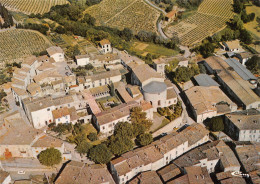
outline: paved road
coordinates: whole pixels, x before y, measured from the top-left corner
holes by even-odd
[[[180,49],[185,51],[184,55],[182,55],[186,58],[188,58],[191,54],[191,53],[188,47],[186,46],[184,46],[180,45],[180,47],[179,45]]]
[[[161,36],[165,39],[169,39],[168,38],[163,31],[161,26],[162,22],[161,20],[160,22],[158,22],[157,26],[158,32],[160,35]]]

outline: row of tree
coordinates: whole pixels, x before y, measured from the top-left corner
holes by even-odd
[[[12,16],[4,6],[0,3],[0,29],[5,28],[9,28],[14,25],[14,24]],[[2,17],[3,23],[1,20]]]

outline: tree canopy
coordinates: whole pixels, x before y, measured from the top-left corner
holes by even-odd
[[[41,164],[48,166],[53,166],[60,163],[61,161],[62,160],[60,151],[54,148],[47,148],[47,149],[39,153],[38,158]]]
[[[113,155],[112,154],[108,148],[105,144],[100,144],[90,149],[89,154],[89,156],[95,163],[106,164],[110,161]]]
[[[146,133],[139,135],[137,138],[137,143],[141,145],[141,146],[145,146],[149,144],[153,141],[153,138],[151,133]]]

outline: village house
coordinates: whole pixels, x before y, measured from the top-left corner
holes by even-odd
[[[41,131],[35,129],[31,127],[23,120],[19,112],[14,112],[4,118],[4,122],[0,125],[1,129],[0,136],[0,156],[6,159],[15,157],[30,158],[36,158],[39,153],[47,148],[54,147],[59,150],[61,154],[65,153],[63,141],[59,139],[53,138],[46,135]]]
[[[115,125],[120,122],[125,122],[125,121],[129,122],[130,120],[130,112],[131,108],[138,106],[138,103],[133,101],[126,104],[121,104],[108,110],[101,112],[93,116],[93,123],[98,131],[104,135],[106,137],[113,134]]]
[[[220,83],[224,90],[234,99],[238,106],[243,108],[244,109],[249,109],[253,108],[258,109],[260,108],[260,98],[252,89],[255,87],[252,85],[247,81],[240,77],[240,75],[226,62],[221,58],[216,56],[212,56],[208,58],[203,63],[210,74],[214,74],[217,79],[218,83]]]
[[[151,102],[153,108],[156,112],[158,107],[166,107],[177,103],[177,96],[175,92],[172,88],[168,89],[167,90],[167,86],[164,82],[164,78],[147,64],[143,64],[145,65],[138,65],[132,68],[131,80],[131,84],[140,86],[145,101]]]
[[[211,178],[206,168],[205,167],[191,166],[189,167],[185,167],[184,170],[186,174],[182,176],[176,178],[168,182],[167,184],[176,184],[180,183],[191,184],[214,184],[214,183]]]
[[[225,133],[234,140],[237,141],[253,141],[260,142],[260,112],[254,109],[250,109],[248,110],[241,111],[230,113],[225,115]]]
[[[88,55],[77,55],[79,56],[75,56],[76,62],[78,66],[84,66],[90,63],[90,56]]]
[[[208,87],[200,86],[195,86],[185,91],[185,94],[187,98],[187,104],[189,104],[191,108],[193,115],[195,119],[194,119],[197,123],[201,123],[208,118],[210,118],[224,114],[229,112],[233,112],[237,110],[237,105],[230,100],[221,90],[218,86],[212,86]]]
[[[178,10],[176,9],[171,10],[173,11],[168,12],[165,16],[165,21],[170,22],[171,22],[176,18],[178,14]]]
[[[259,153],[260,147],[259,143],[253,142],[235,142],[236,145],[235,150],[236,153],[241,163],[241,172],[249,174],[250,178],[246,178],[248,184],[249,183],[259,183],[260,179],[259,173],[260,171],[259,165],[260,163],[260,158]]]
[[[63,124],[66,123],[67,125],[70,121],[70,115],[68,107],[64,107],[59,109],[56,110],[56,109],[52,111],[53,119],[56,125],[61,124],[59,123]]]
[[[159,169],[166,165],[173,160],[189,150],[209,141],[208,132],[202,125],[198,124],[192,124],[191,126],[178,133],[176,132],[165,136],[149,145],[142,147],[126,153],[115,159],[111,161],[109,168],[114,179],[117,183],[121,184],[125,183],[130,180],[141,172],[150,171],[150,170],[154,171]]]
[[[95,67],[104,67],[104,66],[108,69],[113,69],[118,66],[116,65],[122,66],[121,64],[121,60],[118,54],[116,53],[108,53],[101,55],[97,55],[91,56],[90,60],[90,64]]]
[[[74,94],[75,95],[69,95],[63,96],[56,98],[54,98],[50,96],[41,97],[36,99],[32,99],[28,98],[23,100],[23,108],[27,117],[34,127],[34,128],[39,129],[44,127],[51,123],[56,122],[56,113],[55,116],[55,120],[52,111],[57,110],[65,107],[69,108],[74,107],[78,110],[82,110],[82,109],[86,111],[86,102],[82,97],[82,96]],[[65,115],[65,120],[64,118],[65,124],[68,120]],[[57,122],[59,122],[63,123],[63,120],[62,122],[58,120]]]
[[[234,40],[232,41],[222,42],[222,44],[223,50],[233,52],[238,53],[242,51],[243,51],[242,47],[241,47],[239,42],[241,41],[237,40]]]
[[[183,170],[187,167],[194,166],[198,166],[204,168],[208,173],[212,173],[218,171],[239,171],[240,167],[240,165],[233,152],[223,141],[218,140],[216,141],[201,145],[179,157],[170,164],[167,166],[157,171],[160,176],[165,183],[172,180],[174,178],[182,173],[183,175]]]
[[[188,65],[189,59],[188,59],[184,57],[180,56],[181,57],[173,57],[165,58],[161,57],[157,59],[154,59],[153,62],[153,66],[156,71],[156,72],[160,73],[164,78],[165,76],[165,72],[166,66],[170,66],[170,63],[175,60],[177,63],[178,61],[178,65],[176,65],[176,67],[179,66],[188,67]]]
[[[216,174],[216,177],[218,181],[222,184],[234,184],[232,183],[241,184],[246,184],[246,182],[244,178],[240,177],[238,177],[231,174],[234,172],[228,171],[226,172],[221,172]]]
[[[49,57],[53,58],[55,62],[64,62],[65,60],[64,52],[61,48],[56,46],[53,46],[46,49],[46,50],[49,56]]]
[[[144,183],[150,184],[148,183],[153,184],[151,183],[159,184],[163,184],[160,178],[156,172],[157,171],[146,171],[148,172],[143,172],[141,173],[132,180],[129,182],[127,183],[132,184],[138,184],[142,183],[146,184]]]
[[[58,177],[55,182],[57,184],[73,184],[71,183],[84,184],[88,183],[91,184],[115,184],[115,183],[112,177],[107,169],[106,165],[102,165],[98,164],[89,165],[84,163],[73,161],[71,161],[67,164],[66,164],[64,169],[63,169]]]
[[[112,71],[108,71],[100,73],[85,77],[79,77],[77,78],[77,82],[81,90],[86,89],[93,88],[110,84],[110,83],[114,83],[118,82],[122,79],[121,74],[119,70],[114,70]]]
[[[101,40],[99,44],[100,44],[101,49],[101,53],[105,54],[113,52],[112,51],[112,49],[110,41],[106,39],[102,39],[104,40]]]

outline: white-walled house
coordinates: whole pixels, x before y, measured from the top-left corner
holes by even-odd
[[[225,133],[235,141],[251,141],[260,142],[260,112],[254,109],[251,109],[247,110],[230,113],[225,115]]]
[[[64,52],[61,48],[56,46],[53,46],[46,49],[46,50],[49,56],[55,60],[55,62],[64,62],[65,60]]]
[[[233,112],[237,110],[237,105],[228,98],[221,90],[218,86],[212,86],[208,87],[204,86],[195,86],[185,91],[185,94],[187,98],[187,102],[190,106],[193,114],[197,123],[202,123],[205,119],[210,118],[224,114],[224,113]]]
[[[61,122],[61,124],[68,123],[66,124],[70,123],[70,116],[69,109],[66,107],[62,107],[64,108],[56,109],[52,111],[53,119],[56,125],[60,124]]]
[[[60,109],[66,107],[68,108],[75,107],[76,110],[85,109],[86,107],[86,101],[81,97],[83,96],[73,95],[65,95],[67,96],[62,96],[57,98],[53,98],[50,96],[42,97],[35,99],[24,99],[22,103],[25,113],[30,122],[33,124],[34,128],[39,129],[44,127],[48,125],[49,124],[54,122],[53,113],[51,113],[55,110]]]
[[[115,125],[120,122],[125,122],[125,121],[129,122],[130,120],[130,112],[131,108],[138,106],[138,103],[134,101],[131,101],[131,102],[123,104],[121,104],[106,111],[101,112],[93,116],[93,122],[97,130],[101,133],[106,137],[113,134]]]
[[[90,63],[90,56],[88,55],[77,55],[79,56],[75,56],[76,62],[78,66],[84,66]]]
[[[93,88],[110,84],[110,83],[114,83],[119,82],[122,78],[121,74],[119,70],[111,70],[113,71],[108,71],[100,73],[85,77],[78,77],[77,80],[78,85],[81,90],[86,89]]]
[[[48,136],[41,131],[35,129],[27,124],[22,118],[20,113],[16,111],[16,112],[12,113],[5,117],[3,123],[0,123],[0,157],[5,159],[16,158],[37,158],[37,155],[42,151],[48,148],[53,147],[57,149],[63,154],[65,153],[64,144],[62,140]]]
[[[112,175],[116,183],[123,184],[130,180],[141,172],[152,170],[157,170],[168,164],[168,163],[184,153],[197,146],[209,141],[209,133],[202,125],[196,124],[192,124],[190,127],[185,129],[179,133],[175,133],[167,135],[149,145],[134,150],[126,153],[122,155],[118,158],[112,160],[109,167]]]
[[[104,39],[100,41],[101,51],[103,54],[111,53],[112,51],[112,49],[110,41],[106,39]]]

